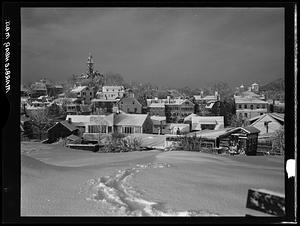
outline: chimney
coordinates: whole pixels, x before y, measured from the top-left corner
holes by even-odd
[[[167,103],[170,103],[170,96],[167,96]]]

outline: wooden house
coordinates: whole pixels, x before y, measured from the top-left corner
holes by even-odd
[[[90,104],[92,99],[94,98],[94,92],[93,88],[86,86],[79,86],[75,87],[75,88],[71,90],[71,93],[75,94],[77,98],[81,100],[82,102],[82,103],[86,104]]]
[[[240,127],[234,128],[228,131],[221,135],[217,138],[217,147],[222,146],[226,146],[228,147],[236,145],[239,152],[244,151],[246,155],[256,155],[257,151],[258,135],[260,131],[254,127],[250,126],[246,126],[248,127]]]
[[[153,123],[149,115],[147,114],[130,114],[118,113],[120,114],[115,114],[114,122],[115,132],[127,134],[138,133],[147,133],[152,134],[153,132]]]
[[[142,107],[143,107],[141,103],[133,96],[133,93],[132,95],[124,97],[118,102],[118,105],[119,109],[127,113],[131,113],[140,114],[142,113]]]
[[[79,135],[79,130],[74,123],[71,122],[71,120],[64,120],[66,121],[62,121],[58,122],[53,126],[47,130],[48,138],[48,142],[54,142],[58,140],[60,138],[65,138],[71,135],[71,134],[75,135]]]
[[[254,127],[260,131],[260,135],[267,134],[272,134],[281,128],[284,124],[284,114],[274,113],[268,113],[252,118],[249,120],[251,124],[250,125]]]

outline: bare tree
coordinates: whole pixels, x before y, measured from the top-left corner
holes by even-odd
[[[272,151],[277,154],[284,155],[285,149],[285,142],[284,127],[282,127],[276,131],[273,137],[272,146]]]
[[[41,140],[42,138],[42,134],[46,132],[46,130],[52,126],[51,120],[47,117],[47,110],[45,109],[39,109],[41,110],[36,110],[31,112],[30,114],[30,118],[31,118],[33,124],[38,130],[39,139]]]

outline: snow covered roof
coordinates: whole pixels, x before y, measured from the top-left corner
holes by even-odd
[[[151,103],[149,106],[149,107],[154,108],[164,108],[165,107],[165,103]]]
[[[284,123],[284,114],[278,113],[265,113],[265,114],[254,117],[248,120],[252,123],[255,123],[262,120],[266,117],[268,116],[281,122]]]
[[[196,135],[197,137],[201,137],[209,139],[215,139],[220,136],[227,132],[228,131],[232,129],[233,128],[222,128],[224,129],[214,130],[202,130],[195,132],[189,133],[190,136],[194,136]]]
[[[194,117],[198,116],[199,115],[193,113],[184,118],[184,121],[191,121],[193,116]]]
[[[222,136],[226,136],[231,134],[240,130],[242,130],[248,134],[254,134],[258,133],[256,134],[261,133],[259,132],[261,131],[256,128],[252,126],[249,126],[245,127],[237,127],[230,130],[223,134]]]
[[[86,87],[87,89],[87,86],[79,86],[75,87],[75,88],[71,90],[71,92],[76,93],[83,91]]]
[[[166,103],[166,105],[181,105],[186,102],[187,102],[192,105],[193,105],[195,104],[190,101],[191,100],[186,99],[171,99],[169,103]]]
[[[113,114],[109,114],[111,115],[67,115],[66,120],[72,119],[71,120],[72,122],[77,123],[92,124],[101,124],[111,126],[113,126]]]
[[[196,116],[192,117],[192,123],[195,124],[193,123],[206,124],[224,124],[224,116]]]
[[[246,96],[248,97],[235,96],[235,103],[238,104],[254,104],[252,103],[259,104],[268,104],[268,102],[262,100],[254,97],[252,97]]]
[[[194,95],[194,97],[196,101],[199,100],[207,100],[205,101],[212,100],[217,100],[217,96],[213,95],[202,96],[200,95]]]
[[[152,116],[150,117],[154,125],[161,125],[161,123],[164,123],[165,125],[166,121],[166,116]]]
[[[119,114],[115,114],[115,125],[120,126],[142,126],[147,118],[148,116],[148,114],[127,114],[121,113]]]

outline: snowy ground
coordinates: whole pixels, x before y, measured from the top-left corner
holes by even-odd
[[[21,147],[21,216],[117,216],[123,215],[130,216],[171,216],[175,215],[188,216],[243,216],[247,213],[258,214],[245,208],[248,189],[253,188],[262,188],[284,193],[283,157],[257,156],[221,156],[196,152],[188,152],[176,151],[172,152],[150,151],[123,153],[96,153],[65,148],[58,144],[44,144],[28,142],[22,142]]]

